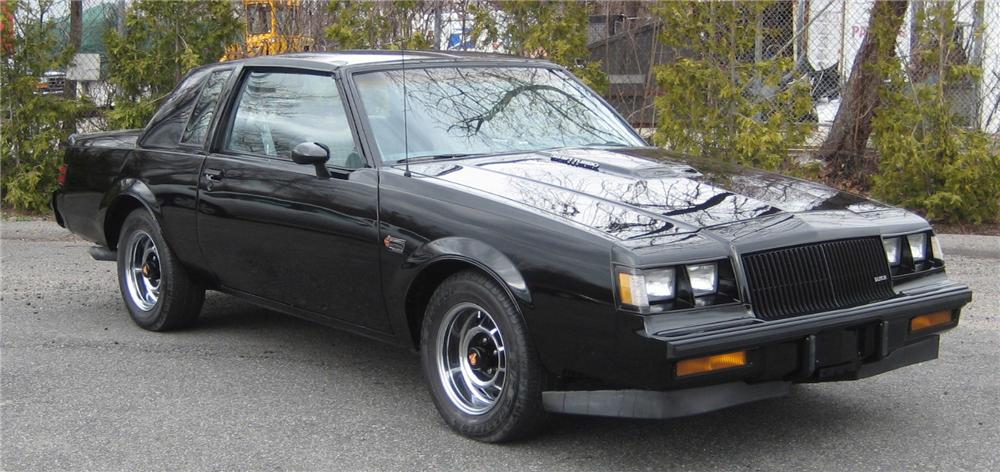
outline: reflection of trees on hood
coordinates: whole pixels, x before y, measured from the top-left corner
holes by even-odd
[[[564,199],[574,195],[583,194],[612,202],[619,202],[652,214],[668,217],[699,226],[709,226],[735,219],[747,219],[779,211],[770,205],[751,196],[737,194],[697,178],[690,178],[681,176],[646,179],[637,179],[606,172],[580,171],[557,164],[548,163],[535,166],[512,166],[502,170],[517,176],[571,190],[566,196],[558,193]],[[554,208],[563,208],[566,202],[559,202]],[[643,224],[654,226],[651,221]],[[634,215],[640,214],[630,210]]]
[[[602,201],[587,195],[586,182],[556,173],[545,173],[546,182],[553,186],[541,186],[534,182],[515,178],[509,180],[510,185],[519,192],[519,200],[531,206],[556,214],[583,225],[600,230],[621,239],[630,239],[648,236],[668,231],[674,227],[671,223],[651,217],[624,206]]]

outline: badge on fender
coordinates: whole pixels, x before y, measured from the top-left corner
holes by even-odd
[[[406,241],[400,238],[395,238],[388,234],[383,241],[384,246],[391,252],[401,254],[404,252]]]

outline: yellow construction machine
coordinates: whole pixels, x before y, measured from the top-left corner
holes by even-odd
[[[250,57],[280,54],[288,52],[299,52],[311,50],[314,43],[312,38],[299,34],[299,9],[303,0],[242,0],[246,17],[246,26],[243,44],[233,44],[228,47],[221,61]]]

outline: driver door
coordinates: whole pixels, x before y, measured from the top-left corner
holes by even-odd
[[[377,172],[362,159],[337,81],[328,74],[271,69],[244,69],[230,112],[220,120],[218,138],[201,172],[198,208],[198,238],[209,265],[223,287],[311,313],[382,331],[390,330],[382,302],[378,264],[379,252],[377,222]],[[331,151],[326,167],[332,177],[318,178],[316,167],[293,163],[290,150],[302,142],[317,142]]]

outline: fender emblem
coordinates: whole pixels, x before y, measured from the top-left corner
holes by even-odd
[[[401,254],[404,252],[406,241],[400,238],[395,238],[388,234],[383,241],[384,246],[391,252]]]
[[[874,276],[874,282],[882,282],[887,280],[888,278],[888,276],[884,275]]]

